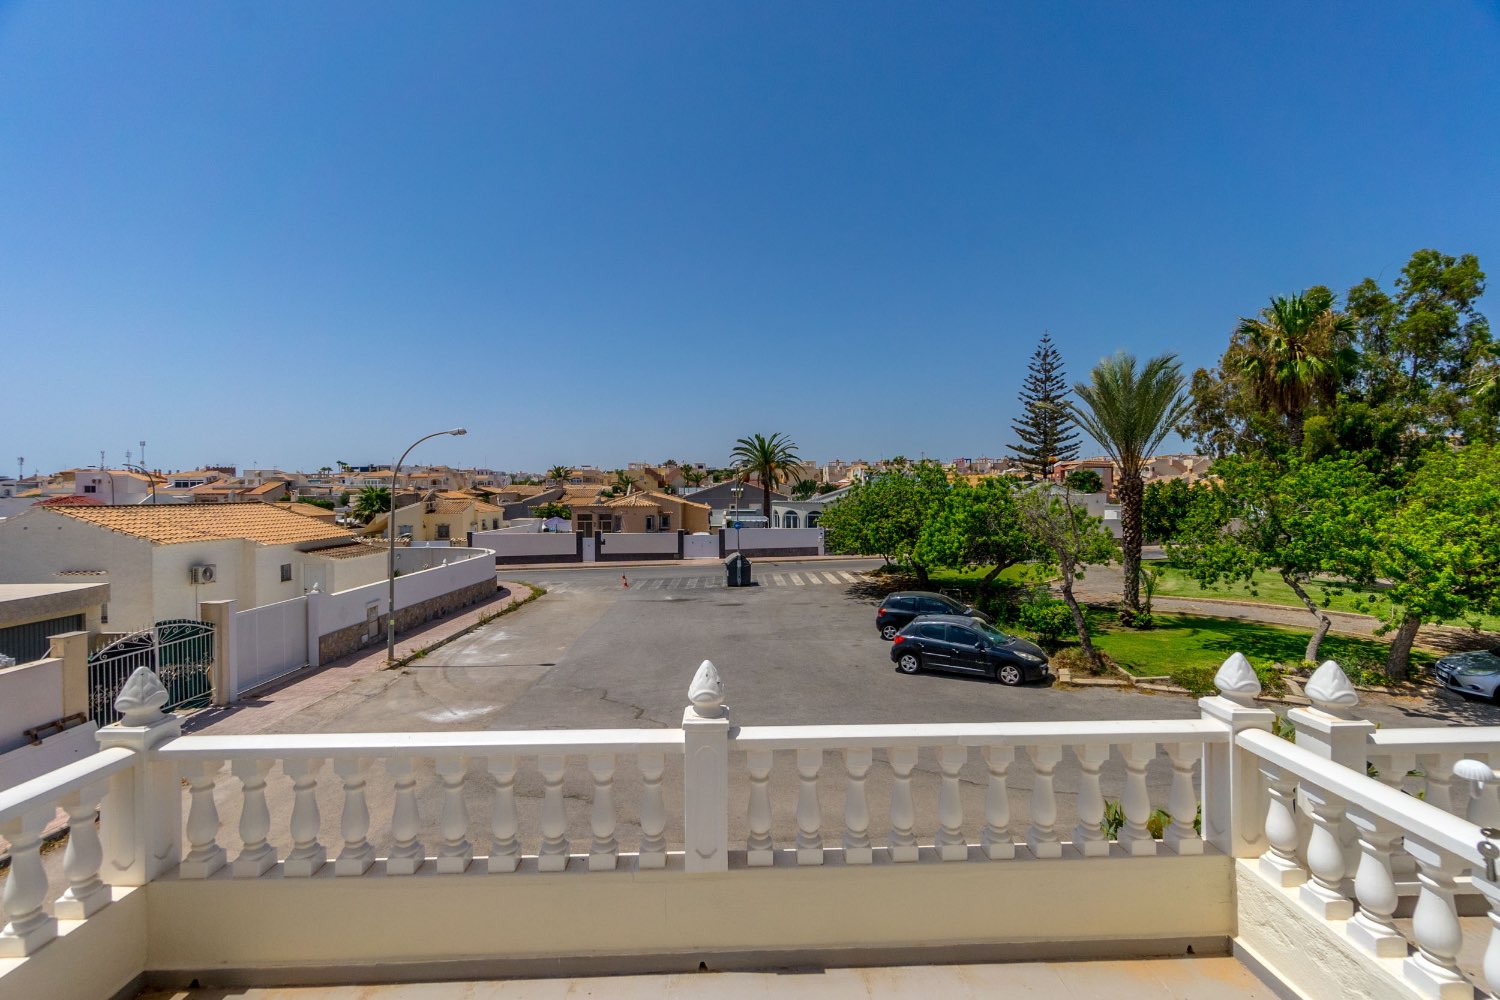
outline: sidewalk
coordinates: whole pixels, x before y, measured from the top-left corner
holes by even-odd
[[[283,720],[358,681],[376,674],[386,668],[386,646],[383,641],[313,670],[291,676],[279,685],[224,708],[210,707],[185,717],[183,731],[219,735],[250,735],[270,730]],[[493,598],[398,636],[395,653],[398,664],[416,654],[444,645],[532,594],[532,586],[501,581]]]

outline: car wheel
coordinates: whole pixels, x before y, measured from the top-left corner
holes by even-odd
[[[893,640],[900,628],[892,624],[881,625],[880,631],[881,637],[888,641]]]
[[[907,674],[916,674],[921,668],[921,660],[919,655],[913,652],[903,654],[899,659],[897,665],[900,671]]]
[[[996,679],[1001,683],[1008,686],[1019,685],[1023,678],[1022,671],[1016,665],[1007,663],[999,666],[996,672]]]

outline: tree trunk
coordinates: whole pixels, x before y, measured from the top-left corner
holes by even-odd
[[[1288,441],[1293,451],[1300,453],[1304,438],[1305,414],[1299,407],[1288,414]]]
[[[918,583],[926,587],[929,583],[929,577],[927,569],[922,565],[913,561],[912,568],[916,576]]]
[[[1304,659],[1316,665],[1321,644],[1331,627],[1331,619],[1316,605],[1297,580],[1283,572],[1282,579],[1303,603],[1314,617],[1317,624],[1306,648]]]
[[[1386,673],[1393,680],[1408,680],[1410,669],[1410,652],[1421,620],[1415,615],[1407,615],[1401,622],[1397,629],[1390,648],[1386,666]]]
[[[772,525],[771,517],[772,515],[772,500],[770,496],[771,488],[769,484],[773,481],[764,469],[760,474],[762,493],[763,491],[763,514],[767,521],[767,527]]]
[[[1117,497],[1121,505],[1123,585],[1123,602],[1125,612],[1133,614],[1139,612],[1139,579],[1142,543],[1142,508],[1144,485],[1138,475],[1123,475],[1116,488]]]
[[[1073,593],[1073,575],[1070,571],[1063,576],[1062,595],[1070,610],[1083,653],[1097,666],[1101,665],[1100,657],[1091,641],[1085,617]]]
[[[978,587],[979,591],[984,591],[989,585],[1000,573],[1005,568],[1005,564],[996,564],[980,581]]]

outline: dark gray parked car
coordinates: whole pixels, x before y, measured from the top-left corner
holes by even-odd
[[[1463,652],[1448,655],[1437,660],[1435,666],[1436,677],[1441,685],[1460,694],[1496,700],[1500,695],[1500,646],[1494,649]]]
[[[988,676],[1006,685],[1016,685],[1028,680],[1042,680],[1048,676],[1048,659],[1044,651],[1032,643],[1003,633],[986,622],[970,616],[954,615],[921,616],[898,632],[893,641],[890,656],[903,673],[915,673],[925,668]]]
[[[993,620],[988,616],[965,604],[943,594],[917,591],[894,592],[886,597],[877,611],[877,627],[883,639],[892,640],[898,631],[920,615],[959,615],[977,618],[988,624],[993,624]]]

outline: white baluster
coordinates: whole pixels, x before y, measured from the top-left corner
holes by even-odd
[[[334,771],[343,781],[343,802],[341,816],[341,835],[343,846],[335,861],[335,876],[360,876],[372,866],[375,855],[373,845],[369,842],[370,820],[366,793],[369,764],[368,759],[344,757],[334,759]]]
[[[226,851],[216,842],[221,823],[214,797],[216,776],[223,763],[217,760],[193,760],[182,763],[181,774],[190,786],[190,805],[186,828],[189,851],[179,867],[179,877],[192,879],[205,878],[222,868],[226,862]]]
[[[934,842],[942,861],[957,861],[966,860],[968,856],[968,846],[963,831],[963,812],[959,786],[959,773],[968,756],[968,748],[961,746],[945,746],[940,748],[938,754],[942,780],[938,806],[939,829]]]
[[[1480,890],[1486,898],[1490,925],[1489,935],[1482,963],[1483,977],[1491,995],[1496,995],[1500,985],[1500,885],[1489,881],[1484,876],[1484,867],[1477,868],[1473,883],[1474,887]]]
[[[1453,768],[1462,755],[1451,753],[1419,755],[1417,759],[1418,765],[1423,772],[1425,785],[1424,801],[1446,812],[1461,815],[1466,812],[1467,803],[1455,803],[1453,795]]]
[[[1473,990],[1458,968],[1457,956],[1464,940],[1455,902],[1455,881],[1464,866],[1462,859],[1409,833],[1406,837],[1407,849],[1417,861],[1420,890],[1412,921],[1418,952],[1406,958],[1403,969],[1406,980],[1424,995],[1442,998],[1472,998]]]
[[[802,748],[797,751],[796,764],[799,777],[799,790],[796,815],[798,828],[796,839],[796,860],[799,865],[821,865],[823,861],[823,843],[820,831],[821,815],[817,794],[817,781],[822,762],[823,750],[814,748]]]
[[[640,820],[642,839],[638,862],[639,869],[659,869],[665,867],[666,855],[666,841],[664,834],[666,823],[666,811],[663,798],[662,779],[664,767],[664,755],[660,753],[642,753],[637,760],[644,782]]]
[[[1109,745],[1085,744],[1071,748],[1081,767],[1080,787],[1077,799],[1078,822],[1073,834],[1074,847],[1085,857],[1100,857],[1109,855],[1110,844],[1102,829],[1105,807],[1100,781],[1100,769],[1111,753]]]
[[[1198,800],[1193,781],[1193,766],[1202,754],[1202,743],[1167,743],[1164,748],[1174,769],[1167,809],[1173,818],[1164,833],[1163,842],[1179,855],[1198,855],[1203,853],[1204,844],[1194,825],[1198,812]]]
[[[520,857],[520,846],[517,838],[518,826],[514,787],[517,760],[511,755],[498,755],[489,758],[487,768],[495,782],[494,802],[492,812],[492,838],[488,861],[488,872],[493,873],[512,872],[516,870]]]
[[[1034,857],[1044,859],[1061,857],[1062,847],[1056,830],[1057,810],[1054,783],[1054,772],[1063,755],[1062,746],[1034,746],[1027,749],[1034,771],[1034,782],[1030,800],[1031,822],[1026,841]]]
[[[473,847],[468,838],[469,820],[464,794],[466,774],[466,761],[461,756],[442,756],[435,761],[436,772],[442,783],[441,840],[436,853],[435,870],[441,874],[459,874],[466,870],[473,858]]]
[[[1371,755],[1370,762],[1375,764],[1378,781],[1398,791],[1404,791],[1405,777],[1416,767],[1416,756],[1411,754],[1386,754],[1378,756]],[[1393,875],[1399,883],[1415,881],[1416,862],[1406,851],[1402,840],[1399,836],[1393,843],[1390,862]]]
[[[911,788],[911,775],[917,760],[917,749],[912,747],[895,747],[888,751],[889,762],[893,772],[893,784],[891,806],[891,817],[892,829],[889,839],[889,849],[891,860],[895,862],[913,862],[918,860],[919,850],[914,833],[915,814]]]
[[[1469,787],[1470,791],[1465,814],[1468,821],[1483,828],[1493,828],[1500,827],[1500,782],[1494,781],[1479,782],[1465,782]],[[1496,754],[1479,755],[1493,768]]]
[[[1325,920],[1347,919],[1353,913],[1352,902],[1343,894],[1342,885],[1346,872],[1344,848],[1339,837],[1344,818],[1344,803],[1338,796],[1308,781],[1302,781],[1302,790],[1313,825],[1307,848],[1307,865],[1312,877],[1301,886],[1300,895],[1302,903]]]
[[[327,850],[317,839],[321,826],[321,819],[316,797],[317,775],[324,765],[324,760],[292,758],[283,761],[283,772],[293,780],[294,805],[289,825],[294,847],[283,863],[284,877],[308,877],[315,873],[327,862]]]
[[[542,840],[538,856],[538,870],[549,872],[565,870],[569,855],[569,843],[566,837],[566,818],[563,796],[563,784],[565,759],[563,754],[543,754],[538,757],[539,768],[544,781],[544,791],[541,821]]]
[[[774,847],[771,835],[772,815],[769,793],[769,777],[773,764],[773,753],[768,750],[750,750],[747,754],[747,768],[750,784],[748,810],[747,865],[753,867],[772,866],[774,858]]]
[[[618,842],[615,837],[616,817],[612,794],[612,786],[615,767],[615,758],[613,754],[597,754],[590,757],[588,765],[594,784],[591,812],[591,831],[593,835],[588,862],[590,871],[612,870],[617,866]]]
[[[845,815],[845,831],[843,837],[844,859],[847,864],[871,864],[873,857],[869,828],[870,818],[866,793],[866,780],[873,761],[873,751],[868,748],[851,748],[844,751],[844,757],[847,781]]]
[[[419,842],[420,820],[416,795],[415,762],[413,758],[401,756],[386,759],[386,771],[393,781],[394,797],[391,826],[393,844],[386,865],[388,875],[413,875],[420,869],[426,858],[425,847]]]
[[[55,815],[55,808],[49,805],[30,810],[0,826],[0,833],[10,844],[11,865],[3,891],[4,909],[10,920],[0,931],[0,958],[17,958],[32,954],[57,936],[57,919],[46,913],[44,906],[48,892],[48,879],[40,858],[40,839],[45,828]]]
[[[1126,777],[1122,803],[1125,822],[1118,836],[1119,845],[1133,856],[1154,855],[1157,851],[1157,845],[1150,832],[1148,825],[1152,811],[1146,780],[1146,767],[1157,755],[1156,745],[1151,743],[1133,743],[1120,746],[1120,750],[1126,766]]]
[[[54,915],[60,918],[75,920],[86,919],[111,901],[110,889],[99,876],[103,853],[96,822],[99,806],[108,788],[104,781],[86,786],[67,798],[63,804],[68,816],[69,834],[64,857],[64,873],[69,882],[69,887],[54,905]]]
[[[1359,907],[1346,927],[1349,937],[1371,954],[1381,958],[1404,957],[1407,953],[1407,942],[1394,925],[1393,917],[1399,898],[1390,863],[1392,844],[1400,832],[1395,825],[1351,804],[1346,811],[1347,818],[1356,830],[1360,852],[1354,883]]]
[[[985,805],[986,823],[981,835],[981,847],[990,860],[1012,859],[1015,855],[1015,845],[1009,830],[1009,805],[1007,781],[1007,772],[1015,758],[1015,751],[1012,746],[987,746],[984,751],[989,774]]]
[[[236,878],[259,877],[275,865],[277,858],[276,851],[267,841],[270,825],[270,817],[265,795],[266,780],[273,761],[241,758],[233,761],[231,767],[232,774],[241,781],[243,800],[239,831],[243,847],[232,866],[233,874]]]
[[[1270,846],[1260,859],[1259,867],[1262,873],[1285,888],[1300,885],[1306,881],[1307,875],[1297,858],[1299,832],[1293,808],[1296,782],[1295,776],[1285,772],[1277,765],[1262,760],[1259,768],[1268,790],[1269,803],[1265,825],[1265,834]]]

